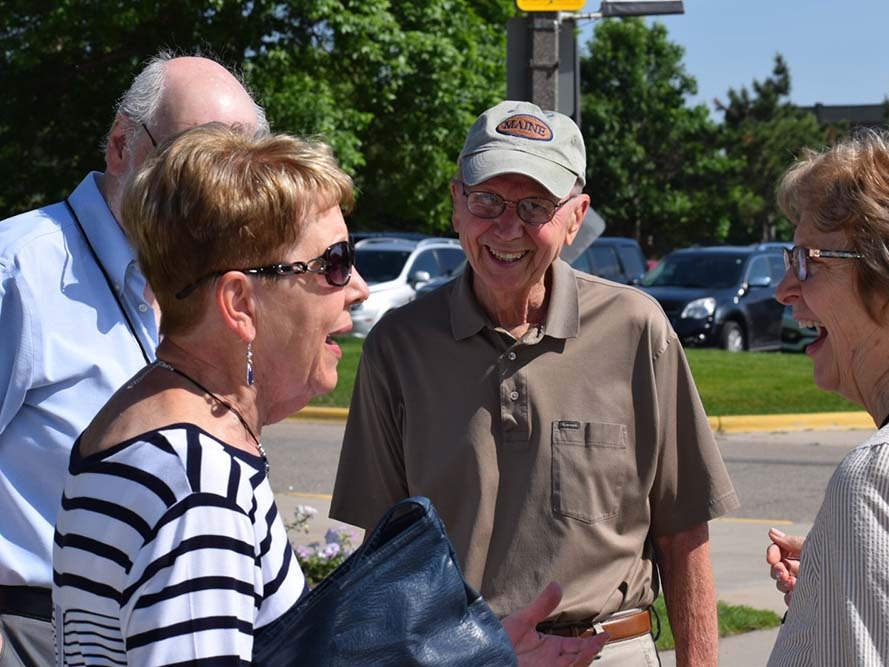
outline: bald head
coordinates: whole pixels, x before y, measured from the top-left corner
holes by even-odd
[[[151,60],[135,79],[122,98],[105,146],[106,170],[100,188],[115,218],[120,220],[120,202],[125,182],[139,167],[152,150],[155,143],[191,127],[215,121],[256,130],[269,130],[263,109],[256,104],[242,83],[227,69],[213,60],[202,57],[173,57],[168,54],[161,54]]]
[[[157,109],[153,118],[154,126],[163,138],[195,126],[214,121],[232,125],[242,125],[256,129],[259,124],[256,105],[241,83],[226,69],[214,61],[199,57],[181,57],[167,61],[164,73],[164,83]]]

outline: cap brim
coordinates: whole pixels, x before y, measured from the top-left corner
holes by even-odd
[[[576,174],[553,162],[529,153],[515,150],[498,150],[494,149],[464,156],[461,163],[461,171],[464,183],[474,185],[495,177],[506,174],[518,174],[526,176],[538,182],[557,198],[562,199],[570,193],[578,179]]]

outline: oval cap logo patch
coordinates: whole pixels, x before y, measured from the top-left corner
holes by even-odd
[[[553,133],[550,127],[538,118],[528,114],[517,114],[502,121],[496,128],[497,132],[504,135],[512,136],[541,141],[550,141],[553,137]]]

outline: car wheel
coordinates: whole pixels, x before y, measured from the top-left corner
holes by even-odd
[[[738,323],[732,321],[728,321],[723,324],[720,336],[720,347],[725,350],[732,352],[742,351],[746,348],[744,332]]]

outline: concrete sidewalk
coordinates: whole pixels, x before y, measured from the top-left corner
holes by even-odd
[[[711,543],[711,553],[718,599],[730,604],[770,610],[782,617],[786,609],[782,596],[775,588],[765,561],[765,551],[769,542],[767,532],[770,527],[776,526],[788,534],[807,534],[812,524],[758,521],[728,518],[715,520],[710,523]],[[720,639],[720,667],[755,667],[765,665],[778,633],[777,629],[759,631]],[[675,667],[675,655],[671,651],[662,653],[662,667]]]
[[[725,518],[710,522],[712,559],[718,599],[734,605],[746,605],[754,608],[772,610],[780,616],[785,612],[783,597],[775,590],[763,557],[768,543],[767,530],[775,524],[788,534],[807,534],[811,524],[794,524]],[[720,642],[720,666],[725,667],[753,667],[765,665],[777,634],[776,629],[723,638]],[[327,518],[331,498],[323,494],[301,494],[293,492],[276,493],[279,509],[285,520],[290,520],[297,505],[311,505],[319,511],[310,524],[310,534],[292,536],[296,544],[308,544],[314,541],[324,542],[324,533],[332,526],[342,525]],[[675,657],[672,651],[662,654],[663,667],[675,667]],[[357,530],[356,540],[359,544],[364,534]]]

